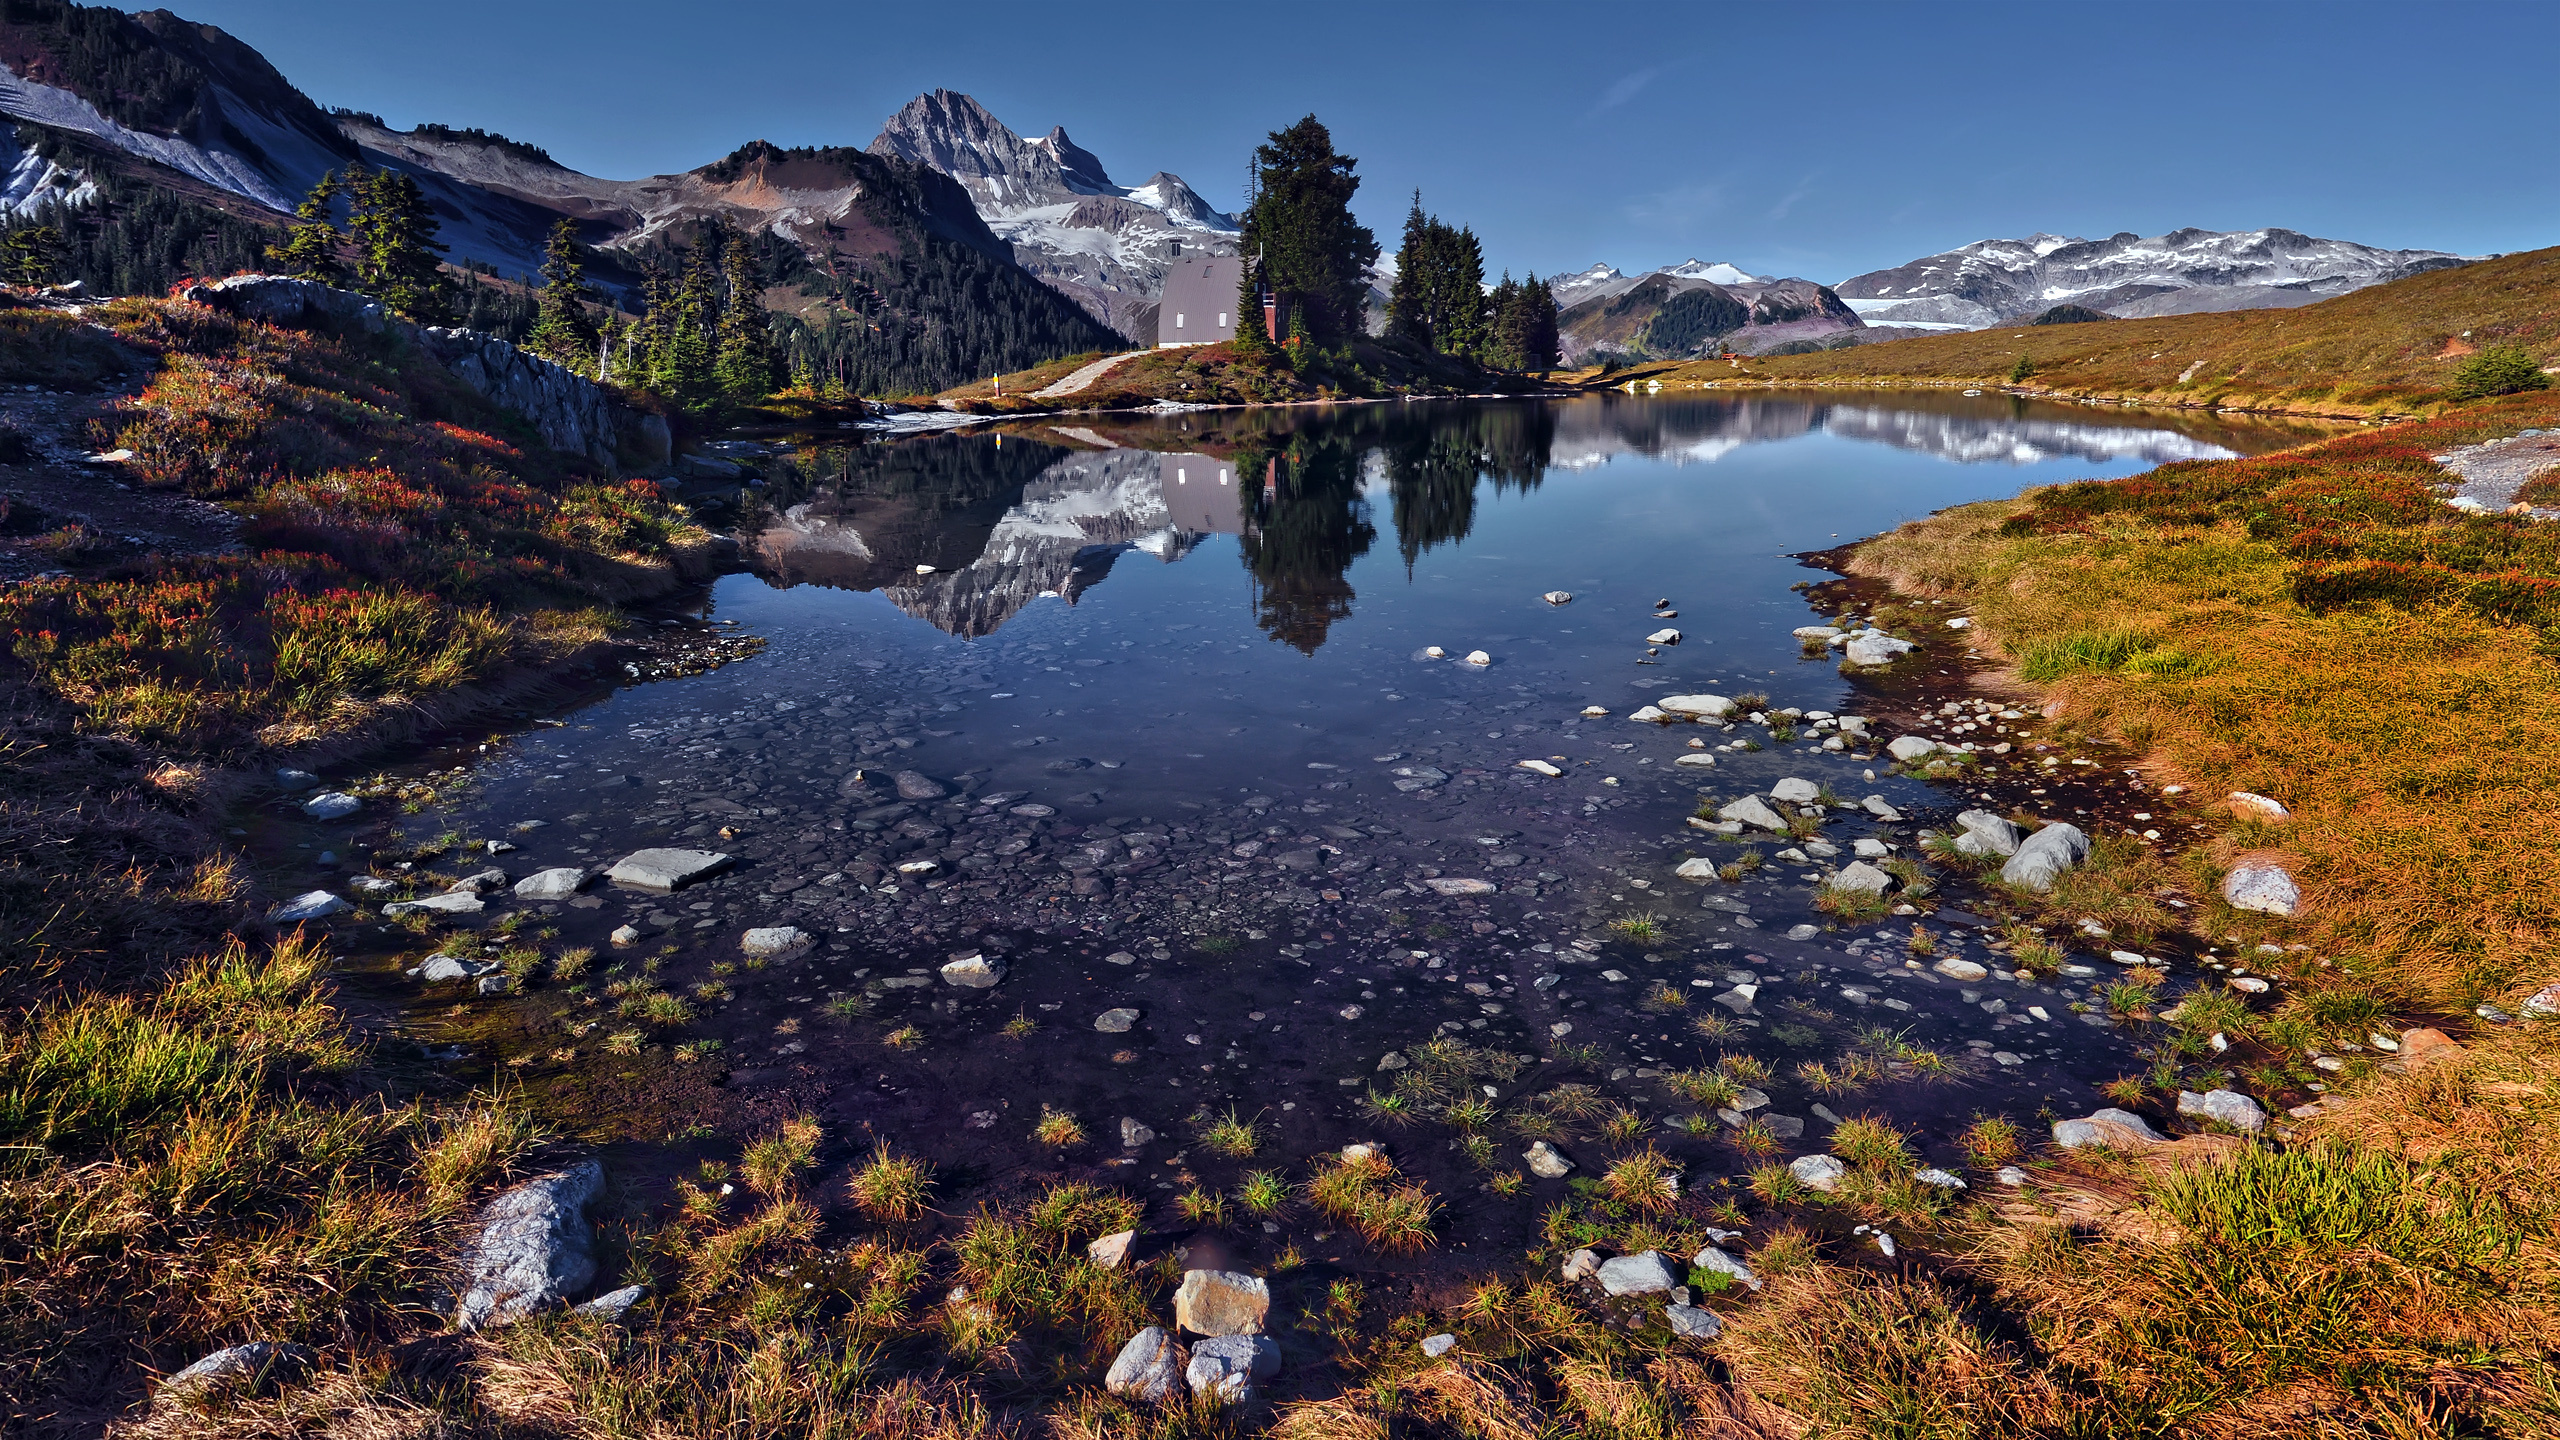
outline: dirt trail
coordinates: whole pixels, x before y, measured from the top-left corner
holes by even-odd
[[[120,458],[98,457],[91,450],[91,422],[112,413],[114,404],[145,381],[133,374],[103,390],[59,391],[26,384],[0,387],[0,562],[0,584],[130,554],[189,554],[225,550],[236,543],[237,519],[221,507],[179,495],[145,489],[131,481]]]
[[[1145,350],[1136,350],[1111,356],[1081,367],[1060,380],[1032,394],[1032,399],[1055,399],[1079,393],[1085,390],[1115,367],[1127,361],[1152,352]]]

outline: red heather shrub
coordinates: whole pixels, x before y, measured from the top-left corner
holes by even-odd
[[[2303,566],[2292,583],[2294,599],[2315,614],[2362,601],[2378,601],[2406,609],[2461,592],[2467,579],[2459,573],[2431,563],[2411,563],[2357,559],[2335,564],[2311,564]]]

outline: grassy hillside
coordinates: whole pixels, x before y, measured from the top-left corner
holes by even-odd
[[[1622,372],[1607,379],[1658,378],[1663,384],[1834,383],[2006,383],[2022,357],[2032,366],[2024,390],[2072,396],[2355,414],[2413,414],[2441,401],[2448,376],[2463,358],[2492,343],[2521,345],[2547,365],[2560,363],[2560,248],[2517,254],[2459,269],[2432,272],[2303,307],[1954,333],[1732,365],[1711,361]]]

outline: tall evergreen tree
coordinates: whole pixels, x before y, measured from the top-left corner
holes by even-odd
[[[1262,285],[1260,268],[1254,258],[1248,254],[1243,264],[1236,305],[1233,347],[1238,358],[1267,364],[1277,357],[1277,348],[1266,327],[1261,295]]]
[[[345,188],[336,172],[324,172],[295,211],[295,222],[282,245],[269,247],[265,252],[269,262],[288,275],[330,284],[344,277],[345,268],[337,254],[341,236],[334,222],[334,204]]]
[[[1433,344],[1432,327],[1426,311],[1426,257],[1429,251],[1431,221],[1423,210],[1418,187],[1413,195],[1397,256],[1397,273],[1390,287],[1388,313],[1390,334],[1427,348]]]
[[[681,282],[669,304],[665,331],[654,355],[653,385],[661,392],[689,406],[701,406],[711,398],[716,386],[716,336],[721,320],[721,279],[715,257],[719,247],[708,238],[694,246],[687,258]]]
[[[376,170],[351,182],[354,201],[350,227],[359,246],[358,287],[403,317],[431,324],[444,318],[445,297],[438,256],[448,248],[436,239],[440,226],[417,181],[403,171]]]
[[[1506,269],[1487,301],[1491,319],[1483,363],[1491,367],[1508,371],[1525,369],[1527,310],[1524,300],[1525,288],[1512,280]]]
[[[581,373],[592,373],[596,367],[598,332],[586,309],[591,292],[583,281],[583,264],[578,258],[574,222],[564,217],[555,224],[546,241],[538,315],[527,342],[534,351]]]
[[[1561,359],[1557,303],[1548,284],[1539,280],[1532,271],[1522,287],[1520,302],[1524,312],[1521,368],[1527,371],[1542,372],[1554,369]]]
[[[1427,349],[1481,360],[1489,353],[1488,314],[1483,284],[1481,244],[1469,229],[1453,228],[1423,211],[1417,190],[1407,221],[1390,298],[1390,321],[1396,335]]]
[[[754,250],[746,234],[732,234],[721,251],[725,302],[717,333],[715,372],[720,391],[733,401],[748,402],[762,399],[774,390],[775,359],[770,339],[770,320],[762,300],[763,280]]]
[[[1263,257],[1266,281],[1294,316],[1303,308],[1314,344],[1344,343],[1364,332],[1366,271],[1380,253],[1374,235],[1352,217],[1348,203],[1358,187],[1355,159],[1335,153],[1328,130],[1311,114],[1287,129],[1275,132],[1254,152],[1254,199],[1245,216],[1241,250]]]

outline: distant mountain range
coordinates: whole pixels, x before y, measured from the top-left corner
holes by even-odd
[[[2125,318],[2257,308],[2294,307],[2421,272],[2468,264],[2476,258],[2429,250],[2389,250],[2277,229],[2225,232],[2183,229],[2147,239],[2125,231],[2097,241],[2043,234],[2013,240],[1991,239],[1843,281],[1832,288],[1866,323],[1969,330],[2031,318],[2057,305],[2075,304]]]
[[[1754,275],[1728,263],[1695,260],[1631,277],[1603,263],[1548,282],[1559,303],[1559,335],[1567,361],[1576,362],[1601,354],[1639,355],[1657,358],[1689,357],[1724,347],[1744,353],[1761,353],[1785,346],[1830,343],[1865,328],[1857,314],[1829,289],[1811,281]]]

